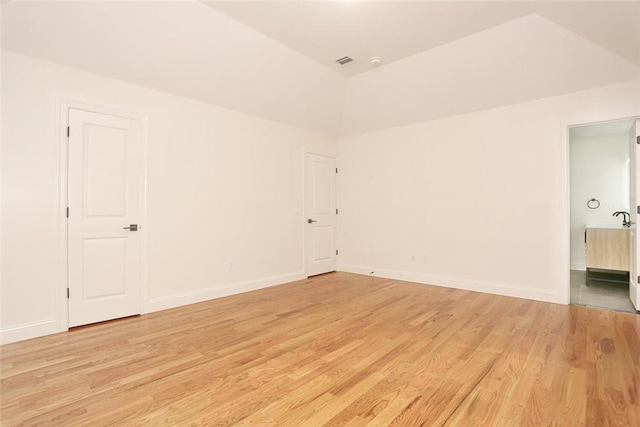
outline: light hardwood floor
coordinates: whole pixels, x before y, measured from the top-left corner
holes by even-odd
[[[640,316],[579,307],[550,304],[343,273],[335,273],[285,285],[142,316],[102,324],[1,347],[1,425],[42,425],[46,426],[201,425],[357,426],[368,425],[425,426],[614,425],[640,425]]]

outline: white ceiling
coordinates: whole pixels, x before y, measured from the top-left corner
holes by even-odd
[[[304,1],[218,1],[202,0],[209,6],[346,76],[352,76],[371,69],[370,58],[378,55],[387,64],[417,53],[445,44],[523,16],[535,13],[635,63],[640,65],[640,1],[414,1],[372,1],[368,0]],[[337,64],[335,60],[344,56],[351,56],[356,61],[344,66]]]
[[[197,1],[13,1],[2,5],[2,48],[64,65],[170,93],[335,136],[341,119],[346,79],[311,60]]]
[[[1,36],[2,48],[71,67],[334,136],[362,132],[563,94],[640,78],[640,1],[555,1],[533,2],[505,1],[379,1],[371,0],[303,1],[231,1],[219,2],[191,0],[157,1],[99,1],[13,0],[1,5]],[[341,69],[333,60],[348,54],[357,61]],[[372,70],[368,60],[372,56],[384,57],[384,65]]]
[[[633,80],[640,78],[639,66],[536,14],[530,14],[478,33],[389,64],[378,69],[350,77],[348,81],[341,134],[348,135],[382,129],[546,98]]]

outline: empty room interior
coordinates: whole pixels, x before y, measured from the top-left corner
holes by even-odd
[[[640,1],[196,1],[1,1],[0,424],[58,426],[146,425],[395,426],[640,425],[640,278],[637,228],[640,200]]]

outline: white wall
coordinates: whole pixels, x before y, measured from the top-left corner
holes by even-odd
[[[336,155],[335,139],[290,126],[64,67],[7,51],[2,51],[2,240],[1,341],[8,342],[63,330],[67,327],[59,308],[64,302],[59,287],[57,220],[59,211],[57,175],[56,97],[65,97],[98,105],[115,107],[147,115],[147,266],[147,308],[151,311],[293,280],[303,277],[303,218],[295,209],[303,206],[303,162],[305,149]],[[235,271],[227,272],[228,260],[234,260]]]
[[[2,277],[0,326],[2,343],[60,331],[67,325],[59,307],[64,304],[59,286],[57,216],[60,211],[57,189],[56,95],[147,114],[148,186],[147,309],[156,310],[300,278],[303,274],[303,221],[294,211],[303,201],[303,154],[305,149],[336,155],[336,140],[308,131],[4,51],[2,58]],[[568,273],[568,194],[564,193],[567,125],[640,115],[640,80],[551,98],[342,138],[340,144],[339,206],[339,267],[343,270],[416,281],[550,301],[563,301],[564,276]],[[227,272],[228,260],[234,260],[236,271]]]
[[[339,241],[341,270],[374,275],[549,301],[568,302],[569,233],[566,153],[567,125],[640,115],[640,80],[532,102],[402,126],[340,139],[340,230]]]
[[[602,136],[570,139],[570,194],[571,202],[570,206],[571,218],[571,269],[586,270],[586,261],[584,235],[586,225],[595,226],[621,226],[623,217],[612,217],[613,212],[620,211],[629,211],[629,178],[627,169],[629,157],[629,137],[627,133]],[[600,200],[600,208],[590,210],[586,203],[593,198]]]

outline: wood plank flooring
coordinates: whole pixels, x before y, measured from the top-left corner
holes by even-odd
[[[489,295],[344,273],[334,273],[306,280],[189,306],[93,326],[1,347],[1,426],[25,425],[62,426],[186,425],[361,426],[502,426],[541,425],[586,426],[640,425],[640,316]]]

